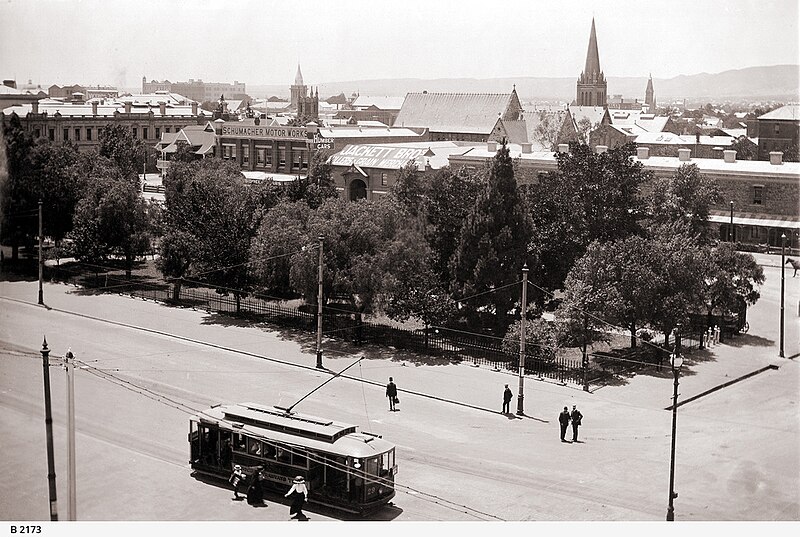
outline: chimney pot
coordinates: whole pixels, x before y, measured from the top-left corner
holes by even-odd
[[[569,151],[569,144],[561,143],[563,144],[558,144],[558,152],[561,153],[568,153]]]
[[[162,102],[159,104],[160,115],[165,116],[166,114],[166,103]]]
[[[678,153],[679,161],[686,162],[691,160],[690,156],[691,154],[691,150],[687,148],[680,148],[679,150],[678,148]]]
[[[770,163],[773,165],[782,165],[782,161],[783,153],[782,151],[773,151],[769,153],[770,157]]]
[[[497,142],[495,141],[488,141],[487,146],[487,151],[492,152],[492,153],[497,151]]]
[[[596,148],[596,153],[599,154],[605,153],[608,149],[608,147],[604,145],[597,145]]]
[[[39,112],[38,107],[39,109],[39,102],[37,101],[33,101],[32,104],[32,111],[31,109],[32,114],[38,114]]]
[[[95,101],[93,101],[92,104],[92,114],[93,116],[97,116],[98,114],[98,103]]]
[[[640,160],[644,160],[649,158],[649,147],[637,147],[637,158]]]
[[[130,114],[132,110],[132,103],[130,102],[125,102],[124,105],[125,112],[126,114]]]
[[[525,142],[521,144],[522,148],[522,153],[525,154],[530,154],[532,151],[532,143],[528,142]]]
[[[723,156],[724,162],[728,163],[732,163],[736,162],[736,151],[734,150],[724,150],[723,152]]]
[[[194,116],[196,116],[198,112],[197,107],[197,102],[195,101],[196,102],[192,102],[191,107],[193,117]]]

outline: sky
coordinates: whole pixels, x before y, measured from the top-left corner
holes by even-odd
[[[596,23],[601,66],[607,77],[646,76],[669,78],[683,74],[713,73],[753,66],[800,63],[798,31],[798,0],[492,0],[225,0],[0,0],[0,78],[49,86],[53,84],[114,85],[121,88],[141,87],[141,78],[177,81],[200,79],[209,82],[244,82],[251,85],[292,83],[299,61],[306,84],[391,78],[577,77],[584,66],[592,17]]]

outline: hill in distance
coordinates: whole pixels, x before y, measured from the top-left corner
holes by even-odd
[[[682,75],[667,79],[652,79],[657,101],[680,99],[709,101],[742,99],[755,101],[766,100],[800,101],[800,65],[778,65],[771,66],[752,67],[713,74],[703,73],[692,75]],[[341,93],[350,96],[354,91],[362,95],[402,97],[411,92],[484,93],[508,93],[515,84],[521,100],[545,100],[570,101],[575,98],[576,78],[517,77],[482,79],[469,78],[425,79],[406,78],[394,79],[364,80],[310,84],[319,88],[320,99]],[[608,77],[608,95],[622,94],[626,98],[638,98],[643,101],[648,77]],[[261,98],[275,95],[288,97],[290,82],[285,85],[247,85],[248,94],[254,97]]]

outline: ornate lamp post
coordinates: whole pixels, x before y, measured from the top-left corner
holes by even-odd
[[[668,506],[666,517],[666,521],[674,521],[674,508],[673,501],[678,495],[674,489],[675,450],[676,442],[676,429],[678,389],[680,368],[683,366],[683,358],[681,354],[680,325],[676,326],[676,335],[675,348],[672,357],[671,367],[674,377],[674,382],[672,412],[671,454],[670,461],[669,495]]]
[[[734,224],[733,220],[734,202],[730,200],[730,217],[729,238],[729,242],[733,243],[735,240]]]

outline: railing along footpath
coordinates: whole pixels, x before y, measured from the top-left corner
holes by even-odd
[[[172,284],[128,280],[123,274],[111,274],[87,264],[70,263],[85,268],[75,269],[65,266],[47,266],[48,279],[71,284],[93,291],[133,296],[170,305],[195,308],[209,312],[257,319],[264,322],[311,332],[316,331],[316,312],[306,311],[300,308],[276,304],[255,294],[240,299],[238,310],[236,298],[231,295],[222,295],[211,289],[182,286],[178,301],[174,300]],[[354,315],[348,315],[333,308],[323,308],[323,324],[325,337],[358,343],[368,343],[400,349],[457,362],[464,361],[514,373],[518,371],[519,358],[517,353],[509,354],[502,349],[502,339],[440,327],[421,329],[403,328],[370,321],[357,322]],[[565,348],[562,352],[572,351],[577,357],[557,356],[552,359],[542,359],[528,352],[525,361],[525,374],[562,383],[583,384],[583,372],[579,351]],[[614,360],[616,356],[606,353],[590,353],[588,376],[589,384],[603,383],[610,372],[609,362]],[[684,334],[682,339],[685,350],[700,348],[702,332]],[[621,366],[627,370],[641,366],[648,367],[652,365],[652,358],[625,359]]]

